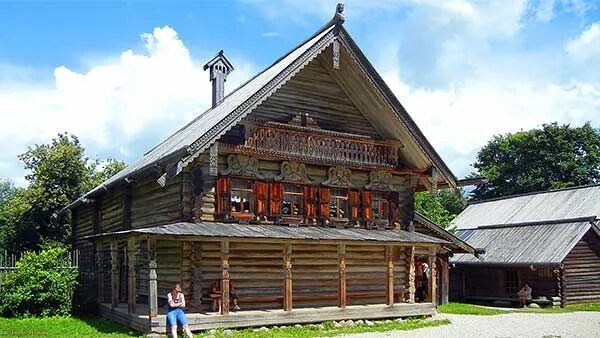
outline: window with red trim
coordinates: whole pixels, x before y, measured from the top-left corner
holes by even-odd
[[[372,219],[377,220],[389,220],[389,202],[385,193],[379,192],[373,192],[372,195],[371,205],[372,215]]]
[[[231,192],[230,196],[231,206],[231,213],[246,213],[250,214],[254,212],[254,205],[255,193],[253,187],[253,182],[249,180],[239,179],[231,179]]]
[[[284,184],[284,189],[282,202],[281,213],[282,215],[291,216],[303,216],[303,189],[301,186],[293,184]]]
[[[337,189],[333,188],[335,189],[331,189],[329,200],[329,218],[338,219],[347,219],[349,214],[348,209],[348,189]]]

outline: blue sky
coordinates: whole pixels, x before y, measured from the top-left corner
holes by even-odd
[[[47,142],[59,132],[66,131],[78,135],[92,157],[111,157],[131,162],[211,104],[208,76],[200,67],[221,48],[237,67],[226,86],[232,89],[314,32],[333,15],[336,1],[289,0],[275,1],[245,0],[240,1],[38,1],[0,2],[0,129],[0,178],[10,178],[22,186],[24,171],[16,156],[33,143]],[[346,27],[429,139],[458,176],[466,175],[477,151],[492,135],[526,129],[555,121],[577,125],[589,121],[600,128],[600,4],[581,0],[516,0],[480,1],[390,0],[368,1],[346,0]]]

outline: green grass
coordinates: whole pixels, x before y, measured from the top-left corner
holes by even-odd
[[[560,313],[583,312],[600,312],[600,303],[588,303],[586,304],[568,305],[564,308],[557,307],[557,308],[548,307],[542,308],[532,308],[520,309],[517,311],[528,313]]]
[[[129,329],[119,324],[107,320],[92,318],[60,317],[53,317],[49,318],[36,318],[16,319],[0,318],[0,337],[92,337],[110,337],[114,338],[137,337],[142,337],[141,333]]]
[[[436,320],[410,319],[402,322],[398,322],[391,320],[375,322],[374,326],[368,326],[364,324],[350,327],[349,326],[335,327],[332,322],[326,322],[323,329],[313,327],[303,326],[300,328],[291,327],[281,328],[273,328],[265,332],[254,332],[253,329],[233,330],[233,337],[240,338],[269,338],[273,337],[282,338],[292,338],[301,337],[305,338],[318,337],[330,337],[345,334],[368,332],[383,332],[397,330],[412,330],[420,328],[440,326],[450,324],[449,320]],[[222,337],[223,330],[218,330],[215,337]],[[204,337],[209,336],[209,333],[204,333],[199,337]]]
[[[474,315],[480,315],[484,316],[504,314],[508,313],[509,311],[494,309],[486,308],[481,306],[462,303],[458,303],[450,302],[449,304],[438,306],[438,312],[443,313],[455,314]]]

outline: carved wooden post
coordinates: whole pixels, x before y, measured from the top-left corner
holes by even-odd
[[[429,293],[428,297],[433,304],[437,306],[437,279],[436,256],[436,247],[431,247],[428,258],[430,273],[428,284],[429,284],[428,289]]]
[[[284,311],[292,311],[292,265],[291,261],[292,247],[291,243],[286,243],[283,250],[284,270],[284,298],[283,305]]]
[[[415,248],[416,247],[412,246],[408,248],[408,264],[409,262],[408,271],[408,275],[409,279],[408,283],[409,295],[409,303],[414,303],[415,301],[415,293],[416,289],[415,284],[415,261],[414,254]]]
[[[114,240],[110,242],[111,265],[111,308],[117,308],[119,303],[119,289],[120,285],[119,278],[119,269],[120,271],[119,260],[118,243]]]
[[[192,241],[193,249],[192,263],[193,269],[193,278],[192,283],[193,297],[192,295],[193,305],[195,310],[199,310],[201,305],[202,293],[202,278],[203,280],[202,271],[202,267],[201,263],[202,257],[202,247],[200,242]]]
[[[448,256],[446,256],[441,259],[440,275],[441,277],[441,305],[446,305],[449,301],[449,273],[448,260]]]
[[[345,263],[346,245],[344,244],[338,244],[338,306],[341,308],[345,308],[347,303],[346,288],[346,261]]]
[[[136,242],[134,238],[130,238],[127,242],[127,252],[128,274],[128,313],[131,314],[135,312],[136,304],[136,295],[137,297],[136,288],[136,272],[135,268],[136,258],[136,250],[135,246]]]
[[[565,269],[564,265],[561,265],[559,270],[560,286],[560,298],[560,304],[561,308],[564,308],[566,304],[566,295],[565,288],[566,290],[565,277]]]
[[[98,303],[104,303],[104,273],[103,250],[103,246],[102,242],[96,242],[96,269],[97,273],[96,277],[97,281],[97,299]]]
[[[221,250],[222,272],[222,278],[221,293],[222,291],[221,300],[221,315],[229,315],[229,301],[230,303],[229,294],[230,277],[229,270],[229,241],[221,241]]]
[[[393,246],[385,246],[385,254],[387,270],[386,296],[386,303],[389,307],[394,304],[394,275],[393,252]]]
[[[154,327],[158,327],[159,324],[157,316],[158,316],[158,295],[157,274],[156,270],[157,266],[156,239],[151,237],[147,241],[148,267],[148,284],[149,292],[148,298],[149,310],[150,328],[152,332]]]

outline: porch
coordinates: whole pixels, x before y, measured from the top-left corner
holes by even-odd
[[[205,330],[216,328],[235,328],[316,323],[327,321],[343,320],[396,318],[414,316],[433,315],[436,311],[434,303],[398,303],[389,306],[384,304],[350,305],[344,308],[334,307],[321,307],[294,309],[293,311],[285,311],[281,309],[257,310],[247,310],[232,312],[225,316],[214,312],[194,312],[186,314],[187,321],[192,331]],[[110,303],[100,303],[99,312],[101,316],[141,331],[147,331],[150,320],[147,309],[147,305],[138,304],[134,313],[129,313],[127,304],[122,303],[113,309]],[[153,319],[157,324],[152,331],[158,333],[166,333],[166,316],[164,310]]]

